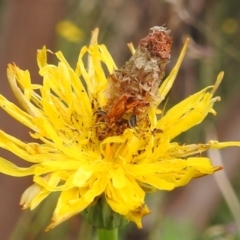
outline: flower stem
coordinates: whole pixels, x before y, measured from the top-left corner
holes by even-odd
[[[117,228],[115,229],[108,230],[104,229],[97,229],[98,235],[98,240],[118,240],[118,230]]]

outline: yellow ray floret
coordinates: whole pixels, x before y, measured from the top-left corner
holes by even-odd
[[[220,148],[232,146],[240,146],[240,142],[231,142],[219,143],[215,140],[205,144],[189,144],[180,145],[172,140],[177,136],[202,122],[209,112],[215,114],[212,105],[221,98],[212,97],[224,73],[220,73],[217,83],[194,94],[171,108],[159,120],[156,115],[157,109],[149,108],[149,124],[144,129],[128,128],[120,135],[110,136],[100,141],[96,134],[95,114],[98,109],[106,104],[105,92],[108,82],[107,77],[102,65],[107,69],[109,74],[117,69],[111,56],[104,45],[97,45],[96,32],[91,45],[81,49],[75,71],[71,68],[61,52],[55,54],[59,61],[57,65],[47,64],[47,51],[45,47],[38,51],[37,59],[43,81],[42,85],[32,84],[29,72],[20,69],[14,64],[8,66],[8,78],[13,91],[21,105],[21,109],[0,95],[0,106],[9,114],[31,130],[32,142],[26,143],[0,130],[0,147],[12,152],[23,160],[32,163],[31,167],[26,168],[18,167],[6,159],[0,158],[0,172],[9,175],[18,177],[32,175],[34,184],[23,193],[20,204],[25,208],[35,209],[51,192],[61,192],[48,229],[52,228],[95,203],[100,196],[104,196],[107,203],[113,211],[136,223],[138,227],[142,227],[141,218],[150,212],[145,202],[145,195],[147,190],[170,190],[186,184],[194,178],[213,173],[221,168],[212,166],[210,159],[199,155],[210,148]],[[159,89],[160,103],[169,91],[174,81],[187,47],[186,41],[178,62]],[[83,58],[88,53],[88,70],[84,64]]]

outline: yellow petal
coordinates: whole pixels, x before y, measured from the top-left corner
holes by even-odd
[[[34,184],[27,188],[22,195],[20,202],[20,205],[22,205],[22,208],[25,209],[29,208],[32,210],[36,208],[51,192],[50,192],[36,184]]]
[[[1,95],[0,96],[0,107],[2,108],[11,116],[24,125],[35,131],[37,131],[37,129],[34,125],[32,121],[32,116],[27,113],[23,111],[15,105],[14,104],[10,102],[5,98]]]
[[[174,82],[181,65],[182,62],[186,52],[189,41],[189,39],[186,39],[185,43],[178,59],[176,64],[172,70],[169,75],[164,81],[161,85],[159,89],[159,93],[160,97],[158,104],[160,104],[165,98],[172,86]]]
[[[37,61],[39,69],[40,69],[44,68],[47,64],[47,53],[46,46],[42,46],[44,47],[42,49],[37,51]]]
[[[17,67],[14,65],[9,64],[8,66],[7,73],[8,79],[12,90],[15,96],[21,105],[30,115],[35,117],[38,116],[39,116],[39,111],[29,100],[32,93],[32,92],[29,85],[28,88],[28,92],[26,92],[26,90],[24,95],[16,83],[17,79],[18,78],[19,78],[18,81],[20,82],[24,82],[30,84],[30,77],[28,71],[22,71]],[[27,85],[26,88],[27,90]]]
[[[133,211],[129,212],[126,216],[127,219],[131,221],[135,222],[135,224],[136,224],[138,228],[142,228],[142,221],[141,221],[144,216],[150,213],[150,211],[147,206],[148,205],[144,204],[143,205],[139,207]]]
[[[21,168],[3,158],[0,158],[0,165],[1,173],[5,173],[4,174],[16,177],[21,177],[25,176],[34,175],[35,165],[32,166],[28,168]]]
[[[200,123],[205,118],[208,113],[212,111],[213,101],[211,101],[212,95],[204,92],[208,89],[205,89],[189,97],[173,107],[158,121],[157,127],[163,130],[165,134],[166,134],[172,139],[180,134],[185,131]]]
[[[48,231],[58,225],[62,222],[66,220],[80,212],[86,208],[89,204],[89,202],[87,202],[82,198],[79,199],[79,190],[76,188],[66,191],[62,192],[58,200],[57,206],[54,211],[52,220],[51,224],[47,227],[46,231]],[[71,205],[69,203],[70,198],[72,201]],[[75,200],[75,199],[77,200],[73,202],[74,199]]]

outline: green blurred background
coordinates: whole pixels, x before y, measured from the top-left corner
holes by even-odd
[[[131,55],[125,44],[132,41],[136,47],[141,38],[147,35],[149,27],[163,25],[170,29],[173,40],[172,58],[168,66],[167,73],[173,67],[186,37],[191,39],[187,54],[174,86],[169,95],[168,108],[193,93],[209,85],[213,84],[218,73],[223,70],[225,74],[224,80],[217,92],[221,97],[222,101],[214,106],[218,113],[217,117],[209,115],[205,122],[180,137],[177,141],[182,142],[205,142],[209,139],[219,139],[219,141],[240,140],[240,6],[240,1],[218,0],[85,0],[43,0],[39,1],[27,0],[0,0],[0,69],[1,73],[0,93],[15,102],[6,78],[6,68],[8,63],[14,62],[21,68],[30,70],[33,83],[40,83],[36,61],[36,50],[45,45],[53,51],[61,50],[74,68],[81,46],[88,44],[92,30],[96,27],[100,28],[99,42],[105,44],[108,48],[118,66],[122,66]],[[148,195],[147,201],[153,213],[143,219],[144,228],[140,230],[132,224],[120,231],[121,239],[132,240],[184,240],[217,239],[226,240],[239,239],[239,197],[240,185],[239,181],[240,173],[240,149],[232,148],[221,151],[222,158],[226,176],[217,173],[217,183],[214,176],[197,179],[185,187],[177,189],[171,192],[159,192]],[[13,178],[0,174],[0,239],[21,240],[46,240],[50,239],[67,240],[79,239],[83,240],[94,239],[94,230],[77,216],[62,224],[46,234],[44,230],[50,220],[57,196],[53,195],[33,212],[27,211],[21,212],[19,205],[19,200],[23,191],[31,184],[31,178]],[[0,110],[0,128],[26,141],[30,140],[28,130],[12,119]],[[64,20],[71,20],[80,30],[78,38],[73,41],[58,33],[59,23]],[[0,149],[0,154],[18,164],[24,166],[21,160]],[[231,180],[231,186],[225,183]]]

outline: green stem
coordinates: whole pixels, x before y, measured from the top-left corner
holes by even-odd
[[[118,240],[118,230],[117,228],[115,229],[108,230],[104,229],[97,229],[98,235],[98,240]]]

